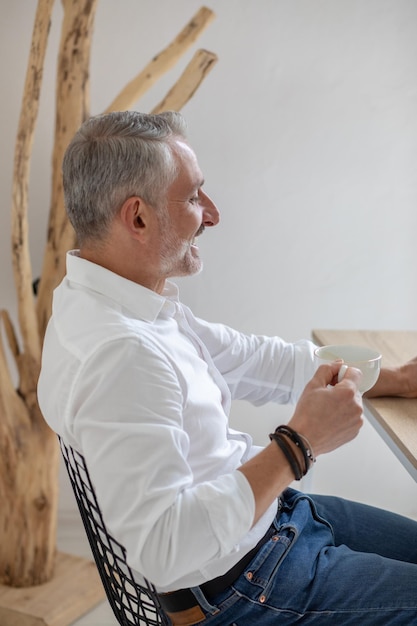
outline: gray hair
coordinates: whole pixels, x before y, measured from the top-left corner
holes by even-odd
[[[172,151],[172,140],[178,137],[186,140],[186,125],[181,113],[167,112],[155,115],[132,111],[107,113],[90,118],[82,125],[70,143],[65,153],[63,163],[63,182],[66,210],[77,236],[79,244],[88,239],[99,239],[105,235],[111,221],[126,199],[137,195],[157,210],[164,201],[168,188],[175,178],[176,166]]]

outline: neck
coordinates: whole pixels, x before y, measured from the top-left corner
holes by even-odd
[[[146,264],[145,260],[135,262],[127,251],[120,255],[115,255],[112,251],[105,248],[98,248],[85,245],[80,248],[80,257],[105,268],[114,273],[143,286],[159,294],[163,292],[165,285],[165,278],[159,277],[152,274]]]

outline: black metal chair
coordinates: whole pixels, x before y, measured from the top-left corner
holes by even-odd
[[[71,447],[65,444],[59,436],[62,454],[95,562],[99,572],[107,597],[116,618],[121,626],[169,626],[171,623],[162,610],[154,588],[149,582],[145,580],[145,586],[136,581],[130,568],[126,561],[126,549],[110,535],[106,528],[89,474],[84,457]]]

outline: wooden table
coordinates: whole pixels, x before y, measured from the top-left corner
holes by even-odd
[[[417,481],[417,399],[409,399],[389,397],[364,399],[364,413],[368,419],[414,479]],[[354,330],[327,330],[317,329],[312,332],[313,341],[318,345],[339,344],[361,345],[368,346],[377,350],[382,354],[382,366],[394,366],[402,363],[417,355],[417,331],[376,331]]]

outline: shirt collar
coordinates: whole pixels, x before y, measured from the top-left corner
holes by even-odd
[[[127,279],[99,265],[80,257],[78,249],[67,252],[66,262],[67,272],[66,278],[70,282],[75,283],[101,294],[115,301],[119,306],[127,308],[139,318],[149,322],[154,322],[165,306],[169,311],[173,308],[169,301],[178,301],[178,288],[174,283],[166,282],[163,294],[159,294],[141,285]]]

